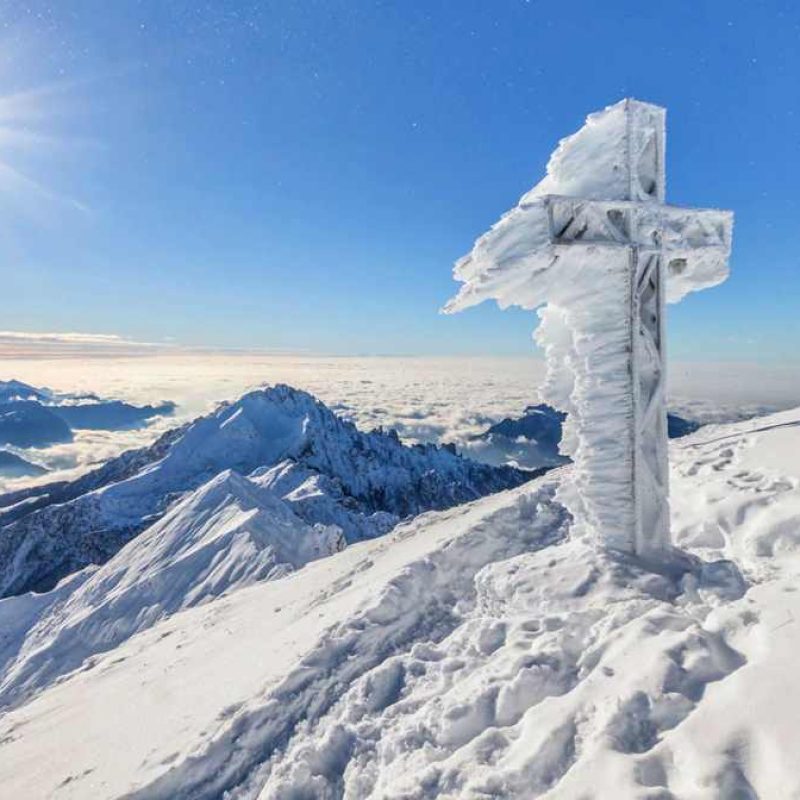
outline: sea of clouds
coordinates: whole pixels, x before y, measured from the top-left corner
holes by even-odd
[[[0,358],[0,379],[13,379],[66,392],[90,392],[139,404],[170,400],[179,404],[175,415],[154,420],[144,428],[122,431],[79,431],[74,442],[27,453],[27,457],[55,471],[41,480],[71,477],[127,449],[147,444],[166,429],[213,409],[219,401],[234,400],[246,391],[266,384],[282,382],[309,391],[341,415],[367,430],[380,426],[396,429],[405,442],[453,442],[466,453],[480,458],[486,444],[473,438],[501,419],[521,415],[526,406],[538,402],[537,390],[544,373],[544,362],[534,357],[464,358],[452,357],[336,357],[231,353],[174,353],[128,356],[37,358]],[[670,406],[683,415],[704,422],[724,421],[800,405],[800,369],[789,366],[690,363],[670,365]],[[21,487],[31,479],[0,482],[0,491]]]

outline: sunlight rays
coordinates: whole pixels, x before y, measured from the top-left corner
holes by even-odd
[[[50,180],[42,175],[44,168],[38,162],[60,152],[88,142],[63,136],[48,130],[48,123],[54,116],[68,114],[69,93],[74,87],[74,81],[61,81],[0,95],[0,200],[7,209],[11,209],[39,223],[51,220],[54,213],[70,211],[86,214],[90,211],[87,205],[53,187]]]

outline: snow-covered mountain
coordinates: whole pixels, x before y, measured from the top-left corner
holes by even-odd
[[[78,463],[77,455],[81,447],[80,433],[76,440],[75,431],[114,431],[145,427],[148,421],[156,417],[172,414],[176,404],[166,402],[156,405],[137,406],[120,400],[104,400],[93,394],[60,393],[43,387],[38,388],[17,380],[0,381],[0,493],[5,486],[19,485],[27,479],[40,477],[52,469],[66,469]],[[14,502],[14,498],[5,496],[1,502],[8,506]],[[56,487],[50,485],[43,493],[53,491]]]
[[[11,400],[0,404],[0,445],[12,445],[20,448],[43,447],[58,443],[72,441],[73,435],[69,425],[49,408],[34,400]]]
[[[484,432],[473,437],[464,451],[486,463],[497,464],[513,464],[522,468],[531,469],[544,466],[552,467],[566,463],[569,459],[558,451],[562,433],[562,428],[566,415],[545,404],[526,407],[521,416],[514,418],[508,417],[491,426]]]
[[[88,658],[113,648],[133,634],[147,628],[165,616],[256,581],[278,578],[311,561],[341,550],[345,544],[340,527],[308,524],[293,512],[290,504],[233,471],[227,469],[187,496],[102,567],[90,567],[66,579],[54,591],[40,595],[22,595],[0,603],[0,709],[29,691],[81,666]]]
[[[240,524],[247,513],[259,514],[265,469],[248,478],[225,473],[183,500],[105,565],[77,574],[50,593],[0,600],[5,684],[17,706],[0,716],[0,786],[13,798],[193,798],[320,798],[636,798],[789,798],[799,795],[796,661],[800,646],[800,559],[800,409],[733,425],[713,425],[671,443],[673,534],[691,570],[655,573],[632,560],[615,558],[572,534],[569,517],[554,498],[557,486],[573,479],[570,465],[517,488],[405,522],[386,536],[354,544],[273,581],[230,580],[253,561],[268,571],[295,555],[278,534]],[[258,537],[274,543],[274,558],[256,559]],[[240,536],[248,557],[217,543]],[[50,667],[72,654],[67,674]],[[309,541],[333,544],[318,527]],[[164,617],[129,634],[149,614]],[[284,532],[300,522],[283,516]],[[7,642],[16,640],[12,661]]]
[[[22,400],[48,401],[52,395],[49,389],[37,388],[23,382],[13,379],[8,381],[4,381],[0,380],[0,404]]]
[[[248,393],[239,400],[162,437],[153,447],[125,454],[75,482],[19,492],[0,501],[0,597],[53,587],[60,579],[88,565],[104,563],[125,544],[158,519],[177,498],[228,469],[244,475],[260,470],[253,478],[263,488],[285,497],[297,515],[310,524],[338,524],[348,542],[385,533],[404,517],[461,503],[529,480],[532,474],[507,467],[497,468],[464,460],[449,449],[430,445],[404,447],[393,432],[364,433],[338,417],[310,395],[283,385]]]
[[[87,402],[77,402],[52,406],[51,410],[73,429],[94,430],[117,430],[137,426],[154,417],[172,414],[175,410],[175,403],[166,402],[155,405],[136,406],[119,400],[98,400]]]
[[[9,444],[22,448],[41,448],[57,443],[70,442],[73,437],[72,429],[103,430],[115,430],[136,426],[155,416],[169,415],[175,411],[175,403],[166,402],[156,405],[137,406],[118,400],[103,400],[95,395],[58,393],[46,388],[37,388],[17,380],[0,381],[0,444]]]

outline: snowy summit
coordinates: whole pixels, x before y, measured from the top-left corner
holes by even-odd
[[[6,311],[0,331],[0,800],[800,800],[800,394],[797,248],[786,224],[796,207],[800,3],[723,3],[75,2],[12,0],[3,4],[0,108],[1,292]]]

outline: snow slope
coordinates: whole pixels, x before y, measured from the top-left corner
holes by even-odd
[[[65,580],[55,591],[35,597],[36,617],[24,612],[32,606],[31,594],[0,601],[0,626],[4,632],[0,644],[0,709],[18,701],[28,693],[83,664],[87,658],[112,649],[133,634],[151,626],[165,616],[253,582],[278,578],[317,558],[335,553],[345,545],[340,527],[307,524],[292,511],[290,504],[232,471],[225,471],[179,502],[164,517],[127,545],[119,555],[100,567],[91,567]]]
[[[220,798],[406,798],[789,798],[799,796],[796,656],[800,649],[800,559],[800,409],[733,425],[709,427],[671,443],[674,535],[678,543],[706,563],[684,574],[656,574],[598,551],[570,531],[570,518],[554,498],[557,486],[572,480],[569,466],[521,487],[442,512],[424,513],[382,538],[358,543],[279,579],[236,588],[198,606],[170,605],[174,613],[55,681],[45,676],[33,698],[0,716],[0,786],[13,798]],[[176,572],[152,598],[168,597],[182,570],[147,548],[133,551],[121,585],[151,559]],[[45,595],[27,595],[0,602],[0,615],[14,603],[32,619]],[[169,544],[182,555],[195,546],[196,526],[184,544],[178,535]]]
[[[532,475],[509,467],[492,467],[462,459],[449,449],[426,445],[403,447],[396,434],[381,432],[363,433],[306,393],[282,385],[255,391],[178,430],[163,435],[151,448],[127,453],[75,482],[17,493],[11,506],[0,496],[0,597],[51,588],[63,577],[90,564],[103,563],[160,516],[180,496],[225,470],[232,469],[242,474],[283,464],[303,479],[290,490],[318,475],[316,488],[306,484],[306,494],[320,493],[322,486],[342,512],[336,516],[329,505],[323,517],[315,517],[312,502],[297,502],[297,512],[309,522],[338,523],[349,541],[384,533],[403,517],[434,508],[443,508],[524,482]]]

